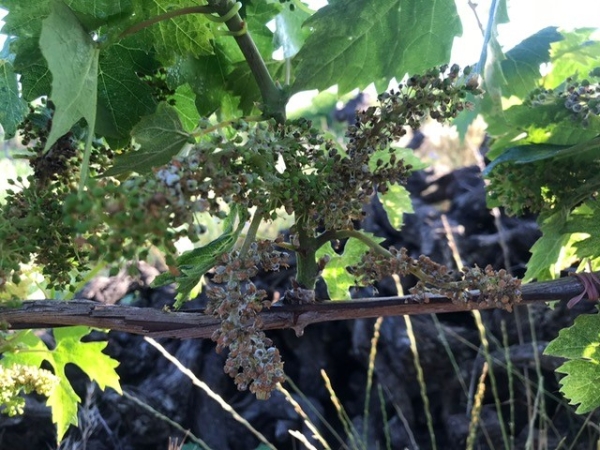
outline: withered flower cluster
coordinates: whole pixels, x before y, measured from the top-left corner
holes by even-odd
[[[283,364],[279,352],[262,330],[262,324],[258,313],[265,307],[270,307],[270,302],[266,300],[266,291],[257,289],[251,279],[258,274],[259,266],[265,270],[277,270],[288,265],[288,254],[273,249],[273,243],[268,241],[260,241],[252,244],[250,249],[243,257],[237,252],[223,255],[219,265],[215,267],[213,279],[206,290],[209,301],[205,313],[215,315],[221,322],[220,328],[211,337],[217,344],[217,352],[229,348],[225,370],[234,380],[240,390],[248,389],[260,399],[267,399],[277,383],[284,381]]]
[[[455,272],[423,255],[416,259],[411,258],[405,248],[399,249],[390,248],[391,257],[370,251],[363,255],[361,263],[351,269],[360,284],[369,285],[388,276],[396,275],[405,276],[411,274],[416,276],[420,281],[409,291],[426,302],[428,294],[442,295],[456,302],[464,303],[473,299],[473,291],[478,291],[478,301],[490,303],[497,307],[511,311],[513,306],[521,301],[520,281],[503,269],[496,271],[489,265],[484,269],[478,267],[464,268],[459,272]]]

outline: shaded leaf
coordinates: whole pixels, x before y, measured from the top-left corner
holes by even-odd
[[[157,287],[172,283],[178,283],[177,298],[173,308],[179,309],[185,301],[188,300],[192,291],[198,284],[207,271],[214,267],[217,263],[219,257],[225,253],[230,252],[237,240],[242,230],[246,220],[247,212],[234,205],[224,222],[224,229],[222,234],[218,238],[203,246],[184,253],[177,259],[177,266],[179,273],[177,276],[169,272],[164,273],[159,276],[153,281],[152,286]],[[239,220],[237,226],[234,224]]]
[[[507,97],[514,95],[520,98],[524,98],[538,85],[540,77],[540,65],[550,61],[550,54],[551,44],[563,40],[562,35],[558,32],[556,27],[548,27],[539,31],[521,42],[506,53],[506,59],[501,62],[502,71],[506,82],[502,87],[502,96]]]
[[[43,22],[40,45],[42,53],[47,60],[49,68],[53,76],[51,97],[55,105],[55,111],[50,132],[45,147],[45,152],[62,136],[70,130],[75,123],[84,118],[92,131],[96,121],[98,61],[99,51],[76,17],[68,7],[62,2],[53,2],[51,14]]]
[[[104,176],[114,176],[129,172],[136,172],[141,174],[150,172],[153,167],[157,167],[168,163],[173,157],[177,155],[190,138],[190,134],[185,131],[177,110],[171,106],[163,102],[158,107],[154,114],[144,117],[132,131],[133,138],[140,146],[139,150],[123,154],[116,158],[115,165],[105,172]]]
[[[225,97],[230,95],[225,89],[225,84],[229,73],[233,70],[233,66],[219,46],[215,46],[215,55],[202,56],[198,58],[188,55],[177,58],[175,64],[167,69],[167,81],[172,89],[187,83],[195,95],[195,103],[198,114],[202,116],[209,116],[222,106]]]
[[[560,262],[561,254],[563,248],[569,240],[569,234],[564,232],[564,228],[566,221],[566,217],[564,213],[558,212],[545,219],[540,219],[540,225],[543,235],[535,243],[530,250],[532,255],[527,265],[527,270],[523,278],[524,283],[534,280],[540,281],[552,279],[556,278],[561,268]]]
[[[141,117],[151,114],[156,109],[156,102],[152,94],[150,87],[137,76],[135,72],[151,73],[158,67],[156,61],[140,48],[133,39],[129,39],[111,46],[102,52],[99,62],[98,85],[98,107],[96,133],[110,139],[129,139],[132,128],[139,122]]]
[[[174,108],[177,112],[182,124],[184,131],[191,132],[198,126],[200,118],[196,105],[196,96],[188,84],[177,87],[172,98],[175,102]]]
[[[214,37],[209,20],[205,18],[203,14],[188,14],[161,21],[147,29],[152,36],[157,59],[166,65],[172,64],[178,55],[203,55],[212,54],[213,50],[211,41]],[[140,21],[174,10],[191,6],[188,0],[135,0],[134,6],[136,15]]]
[[[5,139],[11,138],[15,135],[18,125],[23,119],[28,109],[26,102],[20,97],[17,77],[13,69],[13,65],[8,60],[4,59],[0,61],[0,123],[4,129]]]

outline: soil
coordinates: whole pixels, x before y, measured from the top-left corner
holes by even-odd
[[[368,364],[375,320],[364,320],[327,323],[308,327],[300,338],[290,330],[269,331],[285,362],[285,371],[297,389],[286,386],[332,448],[433,449],[430,425],[439,449],[464,449],[466,444],[475,394],[484,365],[487,371],[474,449],[525,448],[528,439],[533,448],[557,448],[561,442],[575,449],[595,448],[598,433],[583,423],[598,423],[598,417],[581,417],[561,398],[556,368],[562,361],[542,354],[544,347],[564,327],[571,324],[575,315],[592,310],[594,306],[581,301],[572,311],[560,304],[553,310],[544,306],[518,307],[513,314],[498,310],[481,312],[494,364],[487,368],[474,315],[466,313],[415,316],[409,320],[417,343],[420,371],[416,367],[405,317],[387,317],[382,321],[375,360],[372,386],[367,393]],[[210,448],[220,450],[257,449],[260,441],[139,336],[117,332],[93,332],[91,339],[108,339],[107,353],[121,362],[118,371],[126,396],[96,388],[76,366],[71,367],[68,374],[82,400],[79,429],[71,428],[62,448],[142,450],[168,449],[169,442],[182,441],[185,435],[159,416],[138,405],[137,398],[204,441]],[[415,213],[407,216],[401,233],[390,225],[377,202],[371,204],[363,227],[387,239],[382,245],[405,246],[414,257],[424,253],[439,262],[455,267],[447,230],[451,231],[461,258],[466,265],[505,267],[508,260],[511,273],[522,277],[531,247],[539,235],[534,217],[514,218],[501,215],[501,234],[485,204],[484,188],[479,169],[473,165],[439,177],[426,172],[414,173],[408,186],[414,201]],[[163,345],[280,450],[304,448],[288,431],[297,430],[317,448],[322,448],[304,422],[279,391],[267,401],[258,401],[250,393],[237,391],[232,380],[222,372],[226,356],[216,353],[214,343],[208,340],[162,340]],[[95,279],[81,295],[110,304],[125,299],[135,305],[158,308],[174,303],[174,288],[150,289],[148,283],[158,269],[142,264],[140,278],[122,276]],[[55,448],[55,436],[44,398],[28,396],[25,415],[13,418],[0,417],[0,449],[36,449]],[[283,295],[293,271],[260,276],[256,285]],[[356,436],[351,436],[339,417],[321,374],[324,370]],[[376,288],[380,296],[397,295],[394,280],[383,280]],[[423,376],[429,405],[424,404],[419,378]],[[202,296],[186,306],[195,309],[203,303]],[[402,280],[404,289],[408,289],[416,280]],[[501,235],[507,244],[505,254],[500,245]],[[496,386],[493,394],[492,372]],[[365,445],[355,444],[363,438]]]

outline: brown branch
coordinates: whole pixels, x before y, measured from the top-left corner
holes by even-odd
[[[52,300],[24,301],[19,308],[0,308],[0,321],[10,329],[48,328],[65,326],[84,325],[156,337],[187,338],[210,338],[219,325],[218,320],[199,311],[169,312],[155,309],[103,304],[86,300],[58,301]],[[494,305],[477,301],[478,293],[474,291],[470,302],[456,304],[441,296],[431,296],[427,303],[417,302],[413,296],[359,299],[347,301],[332,301],[314,304],[274,306],[259,313],[265,329],[294,328],[299,335],[307,325],[321,322],[401,315],[409,315],[469,311],[475,309],[492,309]],[[582,293],[584,286],[577,277],[567,277],[552,281],[526,284],[522,288],[522,305],[553,300],[568,300]]]

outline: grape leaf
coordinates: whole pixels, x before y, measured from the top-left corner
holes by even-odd
[[[296,78],[292,88],[293,92],[311,89],[325,89],[337,84],[339,95],[356,88],[363,88],[373,81],[395,77],[401,78],[406,72],[418,72],[449,61],[453,37],[461,34],[462,26],[453,0],[439,0],[433,3],[416,0],[364,0],[351,2],[336,2],[320,9],[303,25],[313,31],[295,58],[298,62]]]
[[[180,119],[183,125],[183,129],[188,132],[192,132],[198,126],[200,118],[196,105],[196,96],[188,84],[178,86],[172,98],[175,101],[174,108],[177,112]]]
[[[154,72],[158,67],[157,62],[146,53],[136,39],[127,39],[111,46],[101,53],[99,61],[98,86],[98,114],[96,132],[109,139],[119,140],[128,139],[131,131],[141,118],[154,112],[156,107],[156,102],[152,94],[150,87],[137,76],[136,71],[148,74]]]
[[[225,97],[230,94],[225,90],[225,85],[228,74],[233,70],[232,64],[219,45],[215,45],[215,55],[204,56],[196,58],[191,55],[178,57],[174,65],[167,69],[167,81],[170,88],[175,89],[179,86],[187,83],[195,94],[195,105],[199,115],[208,116],[221,107]]]
[[[346,243],[342,255],[338,254],[333,248],[329,242],[320,248],[317,252],[316,257],[321,258],[327,255],[330,258],[322,273],[322,277],[326,283],[329,297],[333,300],[348,300],[351,298],[349,290],[350,287],[356,285],[356,279],[347,271],[347,267],[355,265],[359,263],[362,256],[367,252],[369,248],[366,244],[359,240],[351,237]],[[363,234],[367,234],[371,239],[378,243],[384,240],[369,233],[363,232]]]
[[[512,162],[520,164],[555,158],[557,159],[564,158],[584,158],[586,157],[595,158],[596,152],[600,146],[600,136],[593,139],[586,140],[579,144],[573,145],[535,144],[529,145],[520,145],[507,149],[491,162],[484,170],[483,175],[488,175],[494,167],[501,163],[508,162]]]
[[[11,138],[15,135],[18,125],[23,119],[28,109],[26,102],[20,97],[17,77],[14,71],[12,63],[6,59],[0,59],[0,121],[5,133],[4,138],[7,139]]]
[[[53,76],[51,97],[55,105],[55,111],[50,132],[45,147],[45,152],[62,136],[70,130],[81,118],[85,119],[92,133],[96,122],[97,84],[99,50],[71,10],[63,2],[52,2],[52,8],[49,17],[44,19],[40,39],[40,46],[42,53],[47,60],[49,68]]]
[[[178,275],[168,272],[163,273],[154,279],[152,286],[157,287],[172,283],[178,283],[177,298],[173,308],[178,309],[189,298],[192,291],[198,284],[207,271],[216,265],[218,258],[225,253],[231,251],[239,236],[245,224],[248,212],[237,206],[233,205],[228,215],[223,224],[224,228],[223,232],[220,236],[204,246],[196,248],[181,255],[177,260]],[[236,228],[235,224],[236,220],[240,220]]]
[[[565,40],[553,43],[551,53],[552,70],[543,80],[544,86],[548,88],[555,88],[559,86],[569,77],[578,75],[580,80],[586,78],[591,70],[599,65],[598,61],[600,56],[600,40],[592,38],[597,29],[593,28],[582,28],[569,31],[560,31]]]
[[[558,368],[557,372],[567,374],[560,381],[562,393],[570,400],[570,404],[579,404],[576,411],[579,415],[586,413],[600,406],[600,337],[598,331],[600,327],[600,316],[596,314],[578,316],[572,326],[561,330],[558,337],[551,342],[545,349],[544,354],[562,357],[571,359]]]
[[[543,234],[535,243],[530,250],[532,255],[527,265],[527,270],[524,276],[523,282],[525,283],[536,279],[540,281],[556,278],[560,270],[560,259],[563,248],[569,240],[569,234],[564,232],[564,228],[566,220],[566,214],[563,212],[558,212],[545,219],[539,220],[541,230]]]
[[[504,111],[503,122],[492,120],[489,128],[490,134],[504,135],[495,142],[487,157],[494,160],[508,148],[520,147],[526,144],[538,144],[568,146],[576,145],[595,138],[600,132],[600,118],[591,115],[588,127],[584,127],[579,121],[570,120],[570,114],[562,105],[550,104],[533,107],[526,105],[515,105]],[[524,137],[515,140],[524,133]],[[543,151],[548,147],[541,147]]]
[[[410,213],[414,212],[409,192],[407,190],[404,186],[395,184],[390,185],[387,192],[379,196],[383,207],[386,212],[390,224],[396,229],[400,229],[403,224],[403,217],[404,213]]]
[[[539,31],[521,42],[506,53],[506,58],[501,63],[502,70],[506,83],[501,87],[503,97],[509,97],[514,95],[520,98],[525,98],[534,88],[538,86],[538,82],[541,77],[540,70],[540,64],[550,61],[550,52],[551,44],[559,41],[563,39],[562,35],[558,32],[556,27],[548,27]]]
[[[582,233],[587,236],[575,243],[576,254],[578,258],[594,258],[598,256],[598,250],[600,247],[600,224],[598,220],[600,216],[600,207],[596,201],[588,201],[576,208],[570,216],[565,227],[565,231],[571,233]]]
[[[49,94],[51,90],[52,76],[45,59],[42,54],[37,40],[28,39],[20,46],[20,51],[16,54],[14,62],[14,68],[16,72],[20,74],[20,80],[23,99],[30,102],[38,98]]]
[[[274,37],[274,44],[275,48],[282,48],[284,58],[291,58],[296,55],[310,34],[309,28],[303,28],[302,25],[310,16],[307,12],[297,9],[293,11],[289,8],[284,8],[282,12],[275,18],[276,29]]]
[[[28,0],[26,3],[21,0],[2,0],[1,6],[9,12],[5,19],[5,23],[1,30],[3,34],[16,36],[20,38],[34,38],[39,37],[42,27],[42,20],[48,16],[50,12],[50,7],[49,0]],[[18,39],[15,44],[19,44]]]
[[[214,53],[211,41],[214,37],[209,20],[205,18],[203,14],[188,14],[161,21],[149,27],[149,31],[152,36],[157,59],[166,65],[173,64],[177,55],[206,55]],[[188,0],[134,0],[135,15],[140,21],[174,10],[191,6]]]
[[[152,168],[166,164],[178,153],[189,140],[191,135],[185,131],[177,110],[163,101],[154,114],[145,117],[132,129],[132,135],[140,146],[139,150],[123,154],[117,157],[113,166],[105,172],[104,176],[114,176],[129,172],[136,172],[141,174],[150,172]]]
[[[57,346],[51,351],[42,340],[31,331],[23,333],[16,343],[26,346],[26,350],[5,353],[0,363],[6,367],[16,364],[24,364],[39,367],[44,360],[51,364],[55,374],[60,378],[59,384],[48,398],[47,404],[52,410],[52,420],[57,426],[57,438],[60,443],[69,426],[78,424],[77,405],[81,400],[72,387],[65,374],[65,366],[70,363],[78,365],[103,391],[107,387],[111,387],[122,394],[118,376],[115,370],[119,363],[102,352],[106,348],[107,342],[81,342],[81,338],[90,332],[90,328],[83,326],[73,327],[58,328],[53,331]]]

